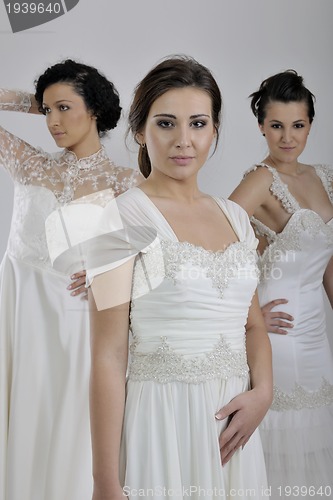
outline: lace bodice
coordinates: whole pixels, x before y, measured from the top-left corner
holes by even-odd
[[[255,229],[257,235],[266,238],[268,245],[259,259],[261,275],[261,281],[272,277],[273,270],[277,261],[286,260],[294,261],[296,252],[307,251],[311,248],[322,245],[329,252],[333,245],[333,229],[331,224],[325,224],[319,215],[313,211],[308,209],[302,209],[297,201],[290,192],[287,185],[281,179],[276,169],[264,163],[252,167],[244,175],[258,168],[263,167],[267,168],[272,174],[272,183],[270,187],[271,193],[280,201],[282,206],[287,213],[291,215],[284,229],[279,233],[277,233],[252,215],[250,219]],[[326,165],[314,165],[313,167],[321,180],[330,200],[333,204],[333,192],[332,188],[333,174],[333,169]]]
[[[178,380],[193,383],[199,383],[216,378],[248,377],[245,348],[245,328],[249,308],[258,279],[258,273],[255,254],[257,242],[245,211],[229,200],[215,200],[228,219],[239,239],[222,251],[214,252],[187,242],[180,242],[162,214],[142,190],[135,188],[117,198],[117,205],[124,227],[153,227],[157,232],[157,239],[137,254],[134,266],[132,287],[130,323],[134,341],[131,346],[131,364],[129,368],[129,378],[133,380],[152,380],[162,383]],[[111,235],[114,206],[106,206],[101,223],[101,231],[105,233],[109,226]],[[87,270],[89,282],[101,271]],[[115,266],[110,253],[110,269]]]
[[[272,183],[270,187],[271,193],[280,201],[282,206],[287,213],[293,214],[302,209],[301,208],[298,202],[290,192],[287,185],[282,180],[276,169],[264,163],[262,163],[253,166],[245,172],[245,176],[250,172],[257,169],[257,168],[264,167],[268,169],[272,175]],[[333,169],[327,165],[312,165],[316,172],[316,173],[322,182],[324,188],[331,202],[333,203]],[[275,232],[259,220],[252,216],[250,219],[254,226],[257,236],[264,236],[270,245],[278,236]],[[307,215],[307,221],[312,217]],[[303,210],[306,212],[310,212],[310,210]]]
[[[89,157],[78,159],[74,153],[66,149],[53,155],[33,146],[0,127],[0,163],[9,172],[15,183],[14,200],[14,210],[8,246],[9,252],[16,257],[37,265],[48,266],[50,265],[45,233],[45,221],[52,212],[62,206],[81,200],[92,205],[103,206],[112,199],[138,183],[141,179],[139,172],[133,169],[116,166],[106,153],[104,147]],[[29,94],[17,91],[0,90],[0,110],[29,112],[30,102]]]
[[[258,259],[258,265],[261,273],[258,291],[260,304],[264,305],[275,299],[282,298],[286,299],[287,303],[274,306],[272,310],[285,312],[293,316],[293,328],[289,330],[287,335],[270,334],[273,353],[274,386],[274,401],[271,409],[278,411],[295,410],[320,407],[333,402],[333,366],[326,331],[322,284],[325,271],[329,262],[333,255],[333,219],[326,222],[313,210],[301,208],[297,200],[293,197],[275,169],[264,164],[251,168],[265,167],[272,173],[271,193],[280,201],[283,208],[291,216],[279,234],[252,216],[251,220],[257,234],[266,238],[268,244]],[[315,164],[314,169],[321,180],[326,192],[333,204],[332,182],[333,172],[329,166]]]

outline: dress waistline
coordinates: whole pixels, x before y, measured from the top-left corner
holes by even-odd
[[[249,371],[246,354],[245,343],[241,351],[234,352],[221,334],[220,338],[211,351],[202,355],[189,357],[178,353],[168,344],[167,337],[161,337],[161,341],[159,346],[154,351],[146,353],[138,352],[137,348],[140,341],[136,338],[130,346],[131,362],[129,368],[128,379],[132,381],[152,381],[160,383],[181,382],[196,384],[215,379],[222,379],[226,380],[231,377],[238,377],[247,379]]]

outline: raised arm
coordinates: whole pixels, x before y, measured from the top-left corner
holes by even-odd
[[[31,170],[37,167],[41,158],[41,152],[34,147],[13,134],[9,132],[0,126],[0,165],[6,169],[13,178],[24,182],[31,174]],[[7,111],[13,111],[38,114],[37,104],[33,95],[25,92],[0,89],[0,110]],[[29,170],[23,168],[30,159],[34,159],[29,165]]]
[[[27,92],[20,91],[18,90],[0,89],[0,110],[9,111],[15,111],[36,114],[40,114],[34,95]]]

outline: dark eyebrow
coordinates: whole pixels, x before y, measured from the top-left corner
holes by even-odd
[[[73,101],[65,99],[61,99],[57,101],[53,104],[58,104],[66,102],[70,103],[74,102]],[[47,106],[47,103],[43,102],[42,104],[43,106]]]
[[[278,120],[274,119],[273,119],[269,121],[269,123],[273,123],[271,122],[282,124],[282,122]],[[301,122],[305,122],[307,120],[301,119],[297,119],[299,120],[295,120],[293,123],[293,124]]]
[[[162,114],[158,114],[154,115],[154,119],[156,117],[164,117],[176,119],[178,118],[176,116],[171,114],[164,113]],[[194,115],[192,115],[191,114],[190,119],[200,118],[201,117],[205,117],[210,118],[210,115],[204,114],[198,114]]]

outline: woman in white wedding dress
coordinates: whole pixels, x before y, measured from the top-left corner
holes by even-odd
[[[103,205],[139,181],[140,174],[130,169],[115,166],[100,143],[100,136],[117,125],[121,110],[117,92],[112,83],[94,68],[68,60],[50,67],[37,81],[35,96],[23,92],[0,90],[0,107],[3,111],[40,112],[45,114],[47,125],[58,146],[65,149],[53,156],[27,143],[0,127],[0,165],[7,170],[14,182],[14,208],[7,250],[1,265],[0,312],[0,499],[6,500],[87,500],[91,498],[92,490],[88,390],[90,363],[87,301],[83,300],[82,262],[66,262],[73,278],[52,267],[49,252],[54,260],[68,242],[57,221],[73,221],[79,232],[84,233],[92,227]],[[83,234],[76,234],[76,242]]]
[[[146,181],[117,198],[116,203],[106,206],[99,229],[105,235],[110,267],[106,266],[105,252],[101,245],[90,257],[96,266],[87,270],[91,304],[92,333],[91,416],[93,452],[94,500],[119,500],[125,497],[179,500],[187,497],[225,500],[233,496],[239,500],[267,498],[265,466],[259,434],[256,428],[270,405],[272,397],[270,347],[256,295],[257,273],[255,254],[257,242],[245,211],[235,203],[206,195],[198,189],[197,176],[218,136],[221,106],[220,90],[209,70],[191,58],[180,56],[164,60],[149,72],[136,89],[129,116],[130,128],[140,147],[139,164]],[[132,335],[127,384],[128,333],[129,327]]]
[[[251,95],[251,106],[268,145],[269,153],[265,160],[249,170],[230,198],[243,206],[250,216],[259,240],[261,279],[258,289],[259,296],[270,334],[273,356],[274,401],[261,426],[261,433],[266,461],[268,480],[272,490],[272,499],[295,498],[317,499],[332,498],[333,491],[333,360],[327,336],[322,284],[333,306],[333,168],[323,165],[308,165],[300,162],[299,158],[305,147],[314,116],[314,97],[304,85],[302,77],[291,69],[270,77],[262,83],[258,91]]]

